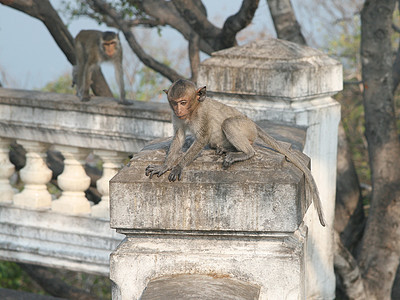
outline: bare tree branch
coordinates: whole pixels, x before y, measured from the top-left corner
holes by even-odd
[[[58,45],[62,50],[71,64],[75,65],[74,41],[72,36],[62,21],[58,14],[54,9],[48,0],[39,1],[21,0],[15,0],[11,1],[7,0],[0,0],[0,3],[6,5],[15,9],[23,12],[43,22]]]
[[[193,33],[192,37],[189,41],[189,57],[192,75],[190,80],[196,83],[197,81],[198,75],[198,71],[200,63],[199,43],[200,37],[195,33]]]
[[[246,27],[250,24],[259,5],[259,0],[244,0],[238,12],[232,16],[228,17],[223,26],[222,32],[220,34],[220,44],[218,48],[221,49],[227,48],[236,45],[236,37],[237,33]]]
[[[169,1],[145,0],[147,1],[134,1],[135,5],[137,5],[143,12],[159,21],[161,23],[166,24],[170,26],[180,32],[185,39],[189,41],[194,31],[191,27],[180,14],[173,3]],[[203,39],[201,37],[199,43],[200,50],[210,55],[215,49],[207,42]],[[205,13],[205,9],[200,7],[203,4],[196,4],[200,0],[195,0],[195,4],[198,6],[201,13]]]
[[[213,25],[207,18],[207,17],[197,4],[195,4],[199,1],[187,0],[172,0],[172,2],[175,6],[175,7],[183,18],[196,33],[209,44],[212,45],[215,43],[215,37],[219,36],[221,29]],[[213,49],[217,49],[214,45]]]
[[[160,22],[159,20],[144,18],[140,18],[142,19],[135,19],[127,21],[127,26],[131,27],[138,26],[142,25],[142,26],[150,28],[159,26],[163,26],[167,24],[164,22]]]

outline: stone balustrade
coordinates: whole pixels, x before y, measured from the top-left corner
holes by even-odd
[[[6,89],[0,89],[0,259],[42,264],[50,266],[61,267],[106,275],[109,269],[108,256],[123,237],[109,228],[109,181],[129,158],[134,153],[139,151],[148,141],[173,134],[170,122],[170,112],[167,104],[135,102],[132,106],[122,106],[112,99],[94,97],[89,103],[82,103],[73,95]],[[96,182],[96,187],[101,197],[101,201],[95,205],[87,199],[85,192],[91,184],[91,180],[84,168],[88,156],[100,161],[102,165],[102,175]],[[21,190],[10,184],[10,178],[15,178],[16,167],[9,160],[10,146],[14,142],[23,147],[26,152],[26,164],[18,171]],[[64,158],[62,173],[55,178],[47,163],[47,151],[60,152]],[[48,186],[52,179],[56,179],[56,185],[61,191],[60,196],[50,194]]]

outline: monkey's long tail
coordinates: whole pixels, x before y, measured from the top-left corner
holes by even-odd
[[[326,224],[324,216],[317,186],[309,168],[300,160],[296,154],[289,149],[282,147],[273,137],[268,134],[261,128],[257,125],[258,134],[261,139],[270,146],[277,151],[282,154],[286,156],[290,162],[291,162],[303,172],[311,193],[313,202],[318,214],[320,222],[322,226],[326,226]]]

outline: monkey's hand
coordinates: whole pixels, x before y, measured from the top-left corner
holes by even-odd
[[[221,147],[217,147],[215,151],[215,154],[218,155],[223,155],[229,151],[227,150],[226,149]]]
[[[132,105],[135,104],[131,101],[124,99],[120,99],[119,104],[124,105]]]
[[[233,157],[229,152],[225,157],[223,161],[223,165],[222,163],[223,169],[226,169],[230,167],[235,161]]]
[[[90,101],[91,97],[88,95],[84,95],[79,97],[81,102],[86,102]]]
[[[181,179],[182,171],[182,167],[178,165],[171,170],[171,171],[168,178],[170,182],[172,182],[176,181],[177,178],[179,182]]]
[[[166,165],[150,165],[146,168],[145,173],[145,175],[150,177],[151,180],[153,176],[153,175],[157,175],[157,177],[159,177],[169,170],[171,168]]]

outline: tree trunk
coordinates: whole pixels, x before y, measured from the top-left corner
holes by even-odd
[[[361,13],[361,50],[364,91],[363,98],[365,111],[366,133],[373,185],[371,206],[362,243],[360,256],[358,260],[370,299],[390,299],[392,286],[399,262],[400,256],[400,232],[399,228],[400,220],[400,144],[397,130],[392,89],[393,85],[392,69],[391,27],[393,13],[395,6],[395,0],[366,0]]]
[[[283,39],[294,42],[300,44],[307,45],[304,36],[302,35],[300,26],[296,19],[292,5],[290,0],[267,0],[267,1],[277,34],[278,39]]]
[[[339,125],[338,136],[337,174],[336,189],[335,223],[334,226],[336,231],[340,233],[340,237],[345,247],[354,254],[354,250],[361,239],[365,223],[365,217],[363,207],[363,201],[358,178],[347,141],[346,134],[341,121]]]

